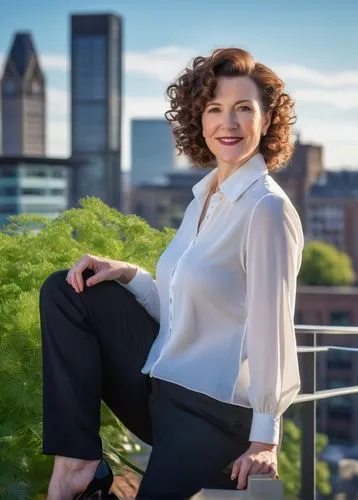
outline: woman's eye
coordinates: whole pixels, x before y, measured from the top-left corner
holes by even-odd
[[[251,108],[249,106],[243,105],[241,107],[240,105],[238,109],[244,111],[251,111]]]
[[[211,108],[207,111],[210,113],[215,112],[213,113],[217,112],[220,112],[220,108],[216,107],[212,107],[214,108]]]

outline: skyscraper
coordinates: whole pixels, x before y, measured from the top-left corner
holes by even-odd
[[[111,206],[120,208],[121,105],[122,42],[122,21],[120,17],[112,14],[94,14],[78,15],[71,15],[71,136],[72,156],[86,160],[86,164],[76,171],[74,182],[77,199],[88,195],[98,197]]]
[[[131,184],[134,188],[160,178],[173,171],[175,164],[175,149],[174,138],[172,128],[168,122],[164,119],[133,119],[131,123]]]
[[[5,65],[1,81],[2,119],[2,154],[12,156],[20,155],[35,156],[44,156],[46,151],[45,130],[46,111],[45,78],[41,68],[32,37],[30,33],[15,33]]]

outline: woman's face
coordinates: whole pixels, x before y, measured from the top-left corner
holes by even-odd
[[[202,116],[202,130],[207,146],[216,158],[219,167],[239,167],[258,152],[261,136],[266,134],[270,121],[270,113],[264,113],[257,85],[249,76],[238,77],[219,77],[217,83],[216,94],[213,100],[207,103]]]

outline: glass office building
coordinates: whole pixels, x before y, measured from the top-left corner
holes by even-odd
[[[72,158],[56,158],[28,156],[13,156],[0,156],[0,225],[7,224],[9,216],[26,213],[43,215],[51,219],[56,217],[71,206],[71,181],[72,173],[80,166]]]
[[[112,207],[120,208],[121,132],[121,84],[122,62],[122,21],[120,17],[112,14],[100,14],[78,15],[71,15],[71,135],[72,157],[81,158],[83,166],[77,170],[74,182],[77,200],[85,196],[96,196]]]
[[[168,122],[164,119],[142,119],[136,118],[131,121],[131,183],[134,188],[153,181],[158,181],[174,170],[175,164],[175,146],[172,128]]]

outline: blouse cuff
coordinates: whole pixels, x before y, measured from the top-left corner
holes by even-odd
[[[254,442],[259,442],[271,444],[278,445],[279,441],[280,429],[280,416],[275,416],[270,414],[253,412],[253,416],[249,441]]]
[[[122,283],[118,280],[116,280],[120,285],[127,289],[136,297],[140,300],[145,301],[150,294],[153,286],[153,279],[150,273],[142,268],[138,267],[136,273],[132,279],[126,284]]]

